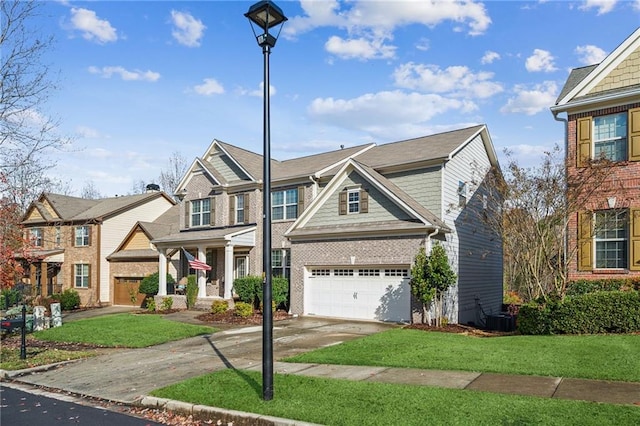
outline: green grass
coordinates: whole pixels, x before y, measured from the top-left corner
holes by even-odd
[[[394,329],[360,339],[321,349],[288,358],[284,361],[295,362],[381,366],[408,368],[457,370],[483,372],[629,381],[640,381],[640,335],[531,336],[479,337],[456,334],[404,329]]]
[[[19,370],[37,366],[90,357],[96,355],[96,352],[88,351],[49,350],[41,348],[31,348],[27,346],[26,351],[26,359],[20,359],[20,349],[11,349],[3,347],[0,351],[0,369],[7,370]]]
[[[145,347],[204,334],[210,334],[217,330],[211,327],[186,324],[168,320],[156,315],[136,315],[127,313],[123,314],[108,315],[65,323],[62,327],[53,328],[33,333],[34,337],[40,340],[50,341],[90,343],[106,347],[117,347],[138,348]]]
[[[225,370],[196,378],[151,392],[155,396],[218,407],[329,425],[571,425],[640,425],[640,409],[637,407],[543,398],[495,394],[471,391],[416,386],[317,378],[275,374],[274,379],[274,400],[266,402],[261,399],[261,377],[259,373],[233,370]]]

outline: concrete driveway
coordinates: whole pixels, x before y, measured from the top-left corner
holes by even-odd
[[[172,384],[193,377],[226,368],[248,369],[260,367],[262,360],[262,326],[229,329],[209,335],[201,336],[141,349],[117,349],[95,357],[62,365],[54,369],[21,376],[18,381],[35,385],[64,390],[78,394],[126,403],[131,403],[154,389]],[[369,322],[355,322],[309,317],[301,317],[274,322],[274,360],[319,348],[336,344],[382,331],[397,326],[392,324]]]

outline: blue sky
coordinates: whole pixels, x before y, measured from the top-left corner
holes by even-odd
[[[483,123],[487,125],[500,159],[505,148],[512,150],[522,166],[536,165],[542,153],[563,140],[563,124],[555,121],[549,111],[572,68],[598,63],[640,26],[640,0],[534,1],[331,1],[280,1],[276,2],[289,18],[271,55],[271,157],[281,160],[371,142],[391,142]],[[48,110],[61,121],[60,132],[74,137],[74,143],[66,153],[50,153],[58,158],[57,176],[70,183],[77,196],[88,181],[105,197],[131,193],[134,182],[154,180],[176,150],[190,162],[217,139],[261,154],[262,150],[262,100],[263,56],[244,15],[253,1],[59,1],[45,3],[46,19],[39,20],[43,32],[55,34],[55,48],[47,58],[52,69],[60,71],[60,89],[49,99]]]

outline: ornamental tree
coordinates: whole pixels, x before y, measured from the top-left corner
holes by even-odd
[[[423,305],[422,323],[426,323],[427,313],[431,306],[432,302],[436,301],[436,325],[441,326],[443,298],[447,290],[456,283],[457,277],[453,271],[449,263],[448,257],[444,248],[438,241],[433,246],[428,256],[424,247],[420,248],[414,259],[414,264],[411,270],[411,277],[410,284],[412,293]]]

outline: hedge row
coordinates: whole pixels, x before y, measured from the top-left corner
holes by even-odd
[[[544,304],[531,303],[521,306],[518,313],[517,324],[518,331],[524,334],[584,334],[607,333],[624,333],[640,331],[640,291],[600,291],[581,295],[567,297],[562,301],[552,302]]]
[[[242,302],[248,303],[255,307],[261,306],[263,295],[263,279],[259,276],[249,276],[240,278],[234,280],[234,291]],[[288,304],[289,283],[287,279],[282,277],[272,277],[272,300],[276,308]]]
[[[582,279],[568,282],[566,296],[574,296],[601,291],[616,291],[633,290],[640,291],[640,277],[632,277],[634,278],[614,279],[604,279],[592,280]]]

